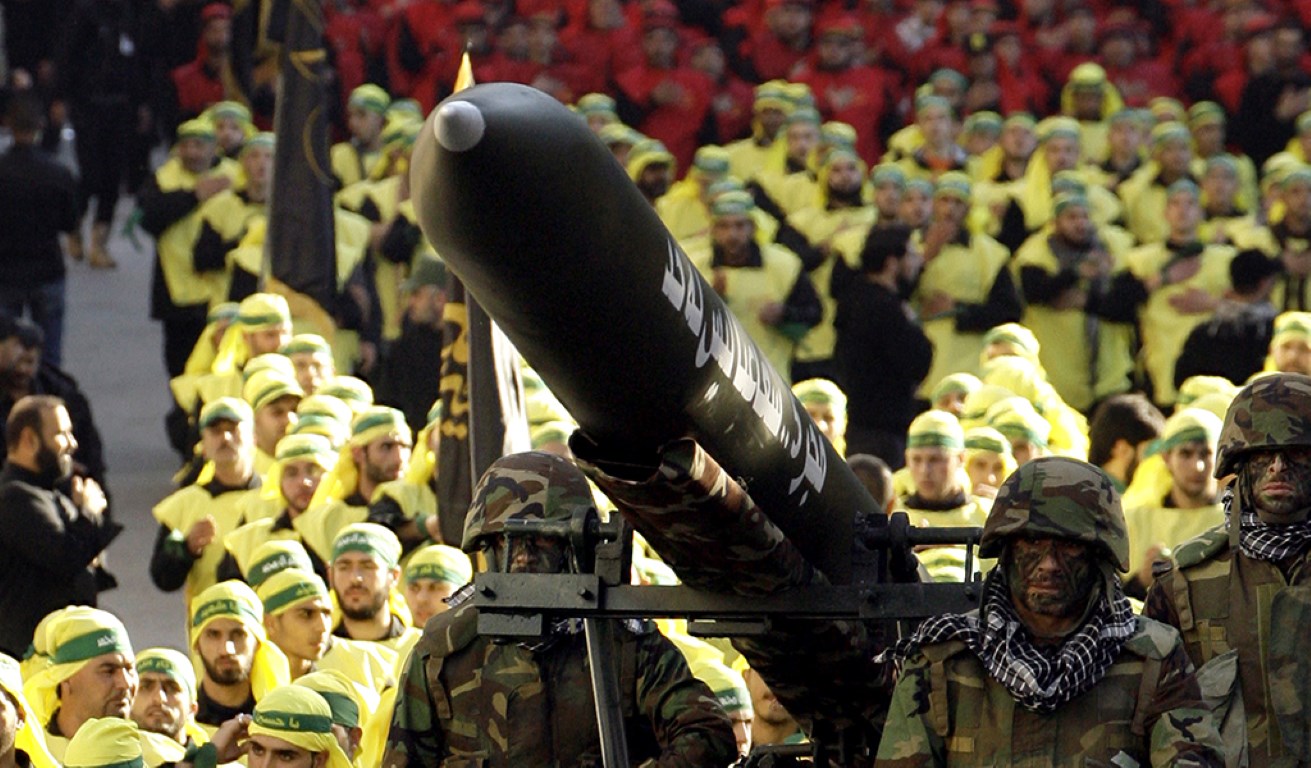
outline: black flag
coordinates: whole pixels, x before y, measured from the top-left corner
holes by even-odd
[[[331,77],[323,41],[324,18],[318,0],[272,0],[268,26],[268,38],[281,44],[279,87],[275,117],[276,147],[266,249],[270,275],[291,290],[311,298],[330,313],[336,293],[336,261],[333,206],[334,181],[329,162],[328,89]]]

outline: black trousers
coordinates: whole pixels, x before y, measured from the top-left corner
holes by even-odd
[[[81,176],[79,204],[84,216],[92,198],[96,201],[94,222],[111,224],[122,185],[126,180],[129,157],[132,150],[137,116],[133,107],[125,100],[91,101],[74,105],[70,115],[76,135],[76,152]]]

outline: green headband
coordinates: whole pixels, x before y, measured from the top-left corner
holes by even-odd
[[[310,580],[306,580],[297,583],[279,592],[273,594],[263,601],[266,614],[271,615],[278,613],[281,609],[310,597],[327,597],[326,592],[321,589],[321,583]]]
[[[434,563],[422,563],[415,565],[411,565],[406,568],[404,574],[404,582],[408,584],[420,579],[429,579],[445,583],[453,584],[462,586],[465,580],[463,575],[453,570]]]
[[[346,728],[359,728],[360,718],[359,706],[348,696],[334,691],[324,691],[311,688],[327,702],[332,713],[331,718],[333,722]]]
[[[955,436],[946,434],[929,432],[925,433],[910,435],[907,441],[907,447],[911,448],[930,447],[941,447],[956,450],[960,450],[964,448],[963,442]]]
[[[262,617],[258,615],[247,605],[239,601],[229,598],[221,598],[207,602],[196,609],[191,626],[195,628],[200,626],[210,619],[222,616],[248,620],[258,625],[262,623]]]
[[[1002,454],[1006,454],[1010,452],[1010,448],[1008,444],[1004,444],[996,438],[988,435],[974,435],[966,437],[964,447],[969,450],[979,450]]]
[[[116,628],[108,627],[78,636],[59,646],[51,657],[55,665],[84,661],[109,653],[131,653],[131,648],[127,639]]]
[[[1150,447],[1150,454],[1160,453],[1162,454],[1189,442],[1211,443],[1215,436],[1208,433],[1203,427],[1190,427],[1179,431],[1165,439],[1154,441]]]
[[[307,571],[312,570],[312,564],[307,557],[298,557],[290,552],[280,552],[252,564],[245,575],[248,581],[252,587],[257,587],[273,574],[291,568],[299,568]]]
[[[271,711],[262,711],[256,707],[253,716],[253,723],[271,729],[291,732],[314,733],[326,734],[331,732],[333,718],[328,716],[306,713]],[[315,694],[323,695],[315,690]]]
[[[72,763],[66,764],[66,768],[145,768],[143,757],[139,756],[129,760],[114,763],[100,764],[93,766],[77,766]]]
[[[354,530],[340,534],[333,543],[332,561],[339,558],[344,553],[354,551],[374,556],[390,568],[397,566],[397,560],[392,554],[393,547],[388,546],[388,542],[377,536],[363,530]]]

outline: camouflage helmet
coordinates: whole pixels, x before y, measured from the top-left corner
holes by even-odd
[[[1017,535],[1058,538],[1077,541],[1093,545],[1107,561],[1123,573],[1129,570],[1128,533],[1118,494],[1109,476],[1101,469],[1085,462],[1063,457],[1044,457],[1028,462],[1010,475],[1000,488],[984,527],[979,549],[980,557],[1000,557],[1008,539]]]
[[[584,475],[572,462],[554,454],[535,451],[514,454],[497,459],[483,475],[473,493],[473,500],[466,518],[462,546],[464,552],[473,553],[478,551],[484,538],[502,533],[508,519],[568,521],[577,509],[591,507],[594,503],[590,488]]]
[[[1244,454],[1256,449],[1292,446],[1311,446],[1311,376],[1291,373],[1277,373],[1260,377],[1239,391],[1228,408],[1218,442],[1215,476],[1219,478],[1236,472]]]

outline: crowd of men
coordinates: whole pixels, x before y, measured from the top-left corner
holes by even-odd
[[[1270,765],[1311,760],[1300,636],[1311,531],[1311,82],[1300,5],[941,2],[840,4],[777,0],[736,4],[576,2],[348,3],[328,7],[325,32],[338,78],[341,140],[331,150],[339,300],[326,308],[261,281],[273,162],[271,53],[253,4],[96,2],[74,3],[62,46],[34,3],[5,3],[9,149],[0,160],[0,233],[0,290],[0,407],[6,442],[0,499],[0,766],[315,765],[597,765],[602,752],[581,621],[562,619],[522,643],[479,636],[471,579],[477,570],[550,575],[587,567],[565,538],[524,533],[510,521],[565,522],[584,509],[617,510],[653,536],[635,542],[633,580],[763,596],[825,579],[758,510],[747,491],[689,437],[645,457],[603,455],[529,367],[522,371],[533,452],[504,456],[481,478],[468,511],[437,508],[439,374],[447,275],[410,202],[409,156],[428,110],[449,91],[464,50],[477,80],[531,83],[575,109],[883,509],[907,513],[914,525],[983,527],[977,559],[946,545],[916,552],[921,580],[982,582],[980,610],[934,617],[898,637],[855,622],[775,622],[766,636],[704,641],[676,621],[622,621],[612,640],[629,754],[662,765],[728,766],[752,748],[860,732],[853,764]],[[65,254],[109,268],[108,227],[136,146],[167,134],[168,160],[135,176],[131,225],[154,240],[150,315],[162,324],[171,399],[167,435],[181,458],[176,490],[157,503],[150,577],[159,590],[183,592],[187,647],[133,650],[129,619],[93,607],[112,582],[101,555],[124,528],[112,515],[99,436],[77,384],[60,369]],[[76,128],[79,178],[45,155],[64,120]],[[759,551],[704,536],[752,519]],[[464,520],[461,540],[444,539],[442,517]],[[85,252],[80,220],[97,200]]]

